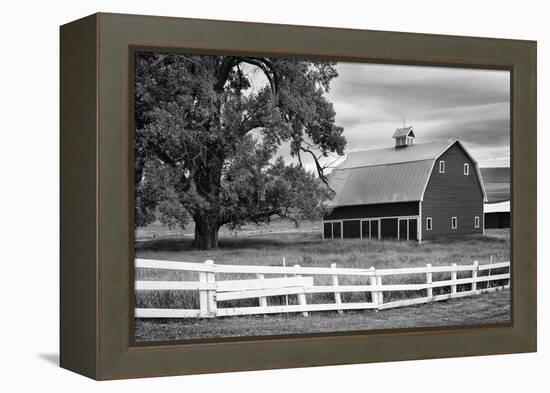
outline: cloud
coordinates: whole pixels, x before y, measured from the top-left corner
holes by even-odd
[[[436,67],[345,63],[339,63],[338,68],[340,75],[333,83],[332,94],[335,100],[345,99],[350,100],[363,100],[368,97],[373,98],[384,99],[386,107],[410,107],[415,109],[428,110],[436,103],[440,106],[472,106],[496,103],[505,103],[509,101],[509,73],[505,71],[463,69],[444,67]]]
[[[403,126],[403,120],[414,127],[418,143],[454,137],[461,138],[481,166],[508,166],[510,161],[510,75],[508,71],[416,66],[349,63],[338,63],[337,68],[339,75],[332,83],[326,98],[334,104],[337,124],[344,127],[344,134],[348,141],[346,151],[385,147],[393,145],[392,135],[395,129]],[[282,149],[283,157],[290,159],[287,149]],[[313,162],[306,161],[306,168],[314,169]]]

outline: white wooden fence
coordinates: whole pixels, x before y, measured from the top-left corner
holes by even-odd
[[[509,287],[510,271],[510,262],[501,262],[481,265],[476,261],[471,265],[431,266],[394,269],[380,269],[338,268],[335,263],[328,267],[302,267],[298,265],[291,267],[214,264],[213,260],[198,263],[137,259],[135,266],[139,268],[162,269],[199,272],[199,281],[135,281],[135,291],[165,290],[182,291],[198,291],[200,308],[194,309],[135,308],[135,316],[141,318],[206,318],[228,316],[278,313],[300,312],[306,317],[309,312],[334,310],[341,313],[345,310],[374,309],[379,310],[464,297],[497,290]],[[383,284],[383,279],[390,276],[425,274],[425,283],[411,284]],[[392,291],[425,291],[425,296],[395,301],[384,302],[384,293]],[[239,307],[218,307],[219,302],[251,298],[259,298],[259,306]],[[333,293],[335,302],[323,304],[306,304],[306,294]],[[369,302],[342,302],[341,293],[366,292],[371,294]],[[268,305],[268,297],[297,294],[298,304]],[[339,285],[339,276],[357,276],[369,281],[368,285]],[[216,281],[216,274],[254,274],[256,279]],[[313,276],[330,276],[331,285],[315,285]],[[432,281],[433,273],[448,273],[452,274],[450,280]],[[450,287],[449,293],[434,295],[433,288]],[[507,284],[500,286],[491,286],[491,282],[507,280]],[[457,278],[458,272],[469,272],[466,278]],[[491,274],[494,269],[507,270],[507,273]],[[458,291],[458,285],[468,285],[470,289]],[[483,290],[476,285],[482,282],[488,282]],[[265,277],[273,274],[275,278]]]

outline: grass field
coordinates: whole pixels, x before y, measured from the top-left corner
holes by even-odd
[[[224,228],[220,229],[220,246],[218,250],[200,251],[192,249],[192,236],[193,228],[189,227],[176,238],[139,242],[136,248],[136,257],[199,262],[210,259],[217,263],[232,264],[248,264],[281,265],[283,255],[288,265],[299,264],[317,266],[329,266],[331,262],[343,267],[403,267],[429,264],[470,263],[476,259],[481,263],[487,263],[492,255],[494,261],[509,260],[509,229],[486,230],[486,236],[477,235],[426,242],[420,245],[414,242],[384,241],[353,239],[323,241],[321,237],[321,222],[307,222],[299,228],[294,228],[290,223],[276,221],[266,226],[247,225],[238,232],[231,232]],[[173,235],[178,231],[163,231],[159,224],[154,224],[146,228],[138,230],[136,234],[154,233],[161,237],[166,234]]]
[[[278,218],[274,218],[269,225],[263,224],[259,225],[253,224],[249,224],[245,225],[237,231],[231,230],[226,226],[222,226],[219,231],[219,236],[223,238],[247,238],[251,236],[255,237],[260,236],[268,236],[275,233],[286,232],[304,232],[321,231],[322,225],[322,221],[303,221],[297,229],[293,223]],[[193,237],[195,228],[193,220],[184,229],[177,227],[171,229],[164,226],[157,220],[146,227],[137,229],[135,234],[137,239],[148,239],[155,238],[159,239],[166,238],[180,238],[184,237],[189,239]]]
[[[137,341],[172,340],[216,338],[310,333],[337,332],[365,330],[412,328],[444,326],[456,326],[506,323],[510,322],[510,306],[509,289],[470,298],[457,299],[417,306],[386,310],[378,312],[371,311],[346,312],[341,315],[334,312],[324,312],[312,313],[307,317],[295,314],[289,314],[265,316],[253,316],[209,319],[137,319],[135,325],[135,336]]]
[[[327,267],[336,262],[339,267],[358,268],[393,268],[431,265],[472,264],[475,259],[481,264],[509,260],[509,230],[488,230],[485,237],[478,235],[423,243],[350,239],[323,241],[317,225],[313,223],[306,227],[296,230],[280,224],[268,227],[245,228],[236,236],[228,231],[220,231],[220,249],[203,251],[193,249],[190,235],[179,238],[140,242],[136,247],[135,253],[137,258],[143,258],[195,262],[202,262],[210,258],[220,264],[265,265],[281,266],[284,256],[287,266],[294,265]],[[410,326],[440,325],[431,315],[418,311],[430,307],[443,311],[449,308],[445,305],[430,305],[414,307],[407,312],[402,309],[383,311],[377,314],[353,312],[335,317],[334,313],[311,313],[306,323],[297,315],[280,316],[227,318],[219,320],[136,320],[136,333],[147,339],[156,339],[155,329],[159,329],[160,338],[164,337],[160,330],[175,330],[180,338],[185,330],[189,337],[214,337],[220,329],[230,335],[233,329],[253,329],[243,335],[274,334],[271,330],[310,332],[348,330],[358,322],[362,327],[366,322],[361,320],[388,313],[388,318],[373,324],[372,329],[391,327],[409,327],[408,322],[396,317],[402,313],[419,313]],[[198,308],[198,294],[194,291],[146,291],[136,293],[135,307],[176,308]],[[442,318],[442,322],[452,317],[454,324],[494,322],[509,312],[502,304],[509,304],[507,295],[485,295],[479,299],[500,299],[493,306],[499,306],[494,311],[498,318],[489,317],[489,310],[473,317],[474,307],[470,311]],[[147,269],[136,269],[136,280],[198,280],[197,273]],[[384,283],[424,283],[425,275],[388,276]],[[385,294],[385,301],[424,296],[419,292],[394,292]],[[342,293],[343,302],[370,301],[370,293]],[[308,294],[307,304],[333,302],[333,294]],[[256,305],[257,299],[219,303],[219,307],[240,307]],[[357,284],[367,284],[366,277],[363,282],[357,277],[340,277],[340,285]],[[231,279],[254,278],[248,274],[219,276],[218,280]],[[465,310],[472,299],[463,299],[447,303],[461,306]],[[316,285],[329,284],[330,277],[315,276]],[[284,297],[272,297],[267,300],[269,305],[282,304]],[[433,281],[450,279],[450,273],[434,274]],[[438,288],[433,294],[447,293],[449,288]],[[289,296],[289,304],[297,304],[296,296]],[[458,278],[467,277],[468,273],[458,273]],[[266,328],[269,323],[264,321],[272,321],[275,326]],[[325,322],[328,330],[319,330]],[[477,288],[482,288],[487,284],[479,284]]]

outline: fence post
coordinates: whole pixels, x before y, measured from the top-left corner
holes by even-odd
[[[207,290],[207,295],[208,313],[210,317],[215,317],[217,313],[216,290]],[[206,279],[207,283],[215,283],[215,272],[206,272]],[[214,262],[212,260],[208,260],[203,263],[209,266],[213,266]]]
[[[306,305],[306,296],[304,291],[303,293],[299,293],[297,296],[299,305]],[[308,312],[302,312],[302,314],[305,318],[306,317],[309,315]],[[298,270],[300,267],[299,263],[293,266]],[[300,277],[303,275],[299,274],[295,274],[296,277]]]
[[[267,298],[265,297],[259,297],[259,306],[262,307],[267,307]],[[259,273],[258,275],[257,273],[257,278],[260,279],[264,279],[264,274]]]
[[[381,290],[379,291],[378,292],[378,305],[379,305],[383,304],[384,300],[383,299],[383,291]],[[382,287],[382,276],[378,276],[376,281],[378,286],[381,287]]]
[[[473,262],[472,278],[473,280],[477,279],[478,275],[478,271],[479,265],[477,260]],[[476,281],[472,281],[472,291],[476,291],[477,289],[477,283]]]
[[[341,300],[341,293],[335,291],[334,294],[335,298],[335,302],[338,306],[339,305],[342,303]],[[338,276],[336,275],[332,275],[332,284],[334,287],[338,287],[339,285],[338,280]],[[333,269],[336,269],[337,266],[336,263],[333,263],[329,266]],[[343,314],[343,310],[338,310],[338,312],[339,314]]]
[[[457,272],[455,268],[457,267],[457,264],[455,263],[452,264],[453,269],[451,272],[451,279],[452,281],[457,280]],[[452,285],[451,286],[451,294],[456,294],[457,290],[457,286],[458,285],[454,284]]]
[[[433,293],[432,282],[433,284],[432,278],[432,274],[431,270],[432,266],[429,262],[426,266],[426,267],[428,270],[426,273],[426,281],[428,286],[427,291],[427,297],[431,299],[433,297]]]
[[[285,305],[287,306],[289,305],[288,298],[288,294],[285,294]],[[282,261],[283,267],[287,268],[286,267],[286,260],[284,256],[282,257]],[[286,278],[287,276],[285,273],[284,277]]]
[[[370,267],[370,271],[374,274],[373,275],[369,277],[370,285],[373,286],[377,286],[377,282],[376,271],[374,267]],[[371,289],[371,296],[372,302],[376,307],[376,311],[378,311],[378,292],[376,291],[372,291]]]
[[[199,292],[199,299],[200,317],[204,318],[208,316],[208,291],[205,289],[200,289]],[[202,285],[207,283],[207,272],[201,271],[199,273],[199,281]]]
[[[492,282],[489,278],[486,282],[486,289],[492,288],[491,287],[491,282]],[[493,269],[488,269],[487,274],[487,276],[491,277],[491,270]],[[491,253],[489,263],[490,266],[492,263],[492,261],[493,257]]]

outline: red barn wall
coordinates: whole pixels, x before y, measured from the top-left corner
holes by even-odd
[[[458,144],[454,144],[436,161],[426,188],[422,205],[422,240],[435,239],[444,236],[450,236],[474,233],[483,233],[484,218],[483,211],[483,194],[477,172],[474,163]],[[456,230],[451,228],[451,219],[453,215],[457,217],[458,225]],[[439,173],[439,160],[445,160],[445,173]],[[432,217],[432,230],[427,230],[426,222],[428,217]],[[464,175],[464,163],[469,163],[470,168],[469,175]],[[474,216],[479,216],[480,224],[478,229],[474,227]]]

